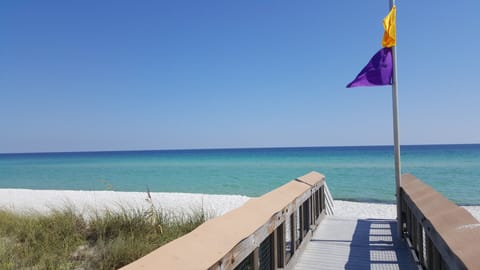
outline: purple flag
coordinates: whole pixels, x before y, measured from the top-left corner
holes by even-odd
[[[347,88],[363,86],[368,86],[391,85],[392,83],[392,73],[393,69],[392,58],[392,52],[391,48],[382,48],[371,58],[369,62],[361,71],[353,81],[347,85]]]

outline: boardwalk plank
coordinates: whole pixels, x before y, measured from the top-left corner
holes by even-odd
[[[300,257],[294,269],[300,270],[323,269],[370,269],[374,270],[393,269],[406,270],[419,268],[413,259],[405,243],[396,237],[396,220],[372,219],[358,219],[342,218],[328,215],[314,233],[304,252]]]

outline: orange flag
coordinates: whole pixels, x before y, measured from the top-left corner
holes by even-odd
[[[396,8],[394,5],[388,14],[384,19],[383,21],[383,25],[385,30],[384,35],[382,41],[382,46],[385,47],[392,47],[396,45]]]

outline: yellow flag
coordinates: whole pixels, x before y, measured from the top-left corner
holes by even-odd
[[[385,47],[391,47],[396,45],[396,8],[394,5],[388,14],[384,19],[383,21],[383,25],[385,30],[384,35],[382,41],[382,46]]]

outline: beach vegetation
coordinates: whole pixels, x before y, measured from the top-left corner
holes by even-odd
[[[204,212],[198,211],[191,214],[177,215],[151,208],[145,209],[136,209],[122,208],[115,210],[94,211],[88,215],[77,213],[71,206],[60,210],[52,210],[47,213],[33,212],[16,212],[8,210],[0,210],[0,269],[117,269],[143,256],[166,243],[179,237],[191,231],[208,219]]]

